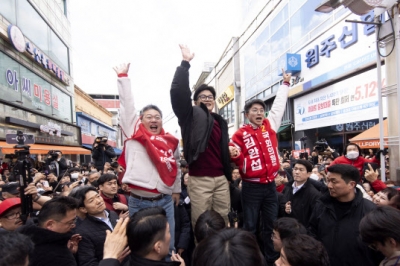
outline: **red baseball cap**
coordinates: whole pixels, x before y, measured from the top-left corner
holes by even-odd
[[[0,217],[7,211],[12,208],[15,207],[19,206],[21,205],[21,201],[20,198],[8,198],[10,199],[5,199],[4,201],[0,203]]]

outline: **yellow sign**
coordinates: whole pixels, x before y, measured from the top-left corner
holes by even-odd
[[[216,100],[218,108],[220,109],[224,107],[227,104],[234,99],[234,89],[233,85],[230,85]]]

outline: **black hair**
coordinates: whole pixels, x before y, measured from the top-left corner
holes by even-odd
[[[196,240],[199,243],[204,239],[210,236],[215,234],[226,227],[225,222],[221,215],[217,212],[213,210],[207,210],[198,217],[195,227],[194,232]]]
[[[33,253],[34,249],[34,244],[31,239],[27,236],[20,233],[14,232],[2,232],[0,235],[0,266],[24,266],[26,262],[28,256]]]
[[[131,217],[127,227],[127,231],[128,243],[130,249],[132,253],[140,257],[144,257],[150,253],[154,245],[157,241],[164,240],[167,227],[167,222],[166,213],[163,208],[158,206],[158,207],[145,208],[138,211]]]
[[[392,238],[398,243],[400,243],[400,211],[397,209],[390,206],[380,206],[366,214],[360,222],[359,227],[360,234],[363,241],[368,244],[372,244],[376,242],[380,242],[383,246],[388,238]]]
[[[118,177],[116,175],[107,173],[102,175],[101,175],[99,179],[97,181],[98,186],[103,185],[105,183],[115,179],[118,183]]]
[[[207,85],[207,84],[203,84],[201,85],[197,88],[196,89],[194,93],[193,100],[196,101],[197,101],[198,95],[203,91],[207,90],[211,92],[215,100],[216,96],[216,92],[214,88],[210,86]]]
[[[245,104],[244,109],[244,111],[246,114],[249,113],[249,112],[251,108],[254,104],[258,104],[262,106],[264,108],[264,112],[266,112],[266,106],[264,102],[260,99],[254,99],[249,101]]]
[[[294,164],[294,165],[299,164],[305,166],[306,169],[308,173],[312,172],[313,166],[308,160],[300,159],[298,160],[296,160]]]
[[[40,211],[38,217],[38,222],[39,226],[43,226],[46,221],[50,219],[55,219],[60,220],[66,216],[67,212],[78,208],[78,204],[77,200],[71,197],[61,196],[52,199],[46,202],[45,202]]]
[[[395,196],[398,195],[399,191],[392,187],[388,187],[380,191],[381,192],[387,195],[389,201],[390,200]]]
[[[210,266],[224,266],[261,265],[265,265],[264,257],[261,252],[254,234],[243,230],[232,228],[227,228],[215,234],[210,236],[198,244],[193,253],[193,266],[201,266],[205,265]]]
[[[158,112],[159,112],[159,113],[162,119],[162,112],[158,106],[152,104],[148,104],[150,105],[147,105],[144,107],[143,108],[140,112],[141,117],[142,116],[144,112],[148,111],[149,110],[154,110]]]
[[[82,188],[76,191],[75,197],[78,201],[78,207],[85,207],[85,206],[84,202],[86,198],[86,194],[91,191],[96,191],[94,192],[98,193],[97,189],[95,187],[91,186],[83,186]]]
[[[336,164],[331,166],[330,166],[326,169],[328,169],[328,172],[340,174],[342,179],[347,183],[348,183],[351,181],[355,181],[357,184],[360,180],[360,173],[357,168],[351,165],[345,164]]]
[[[360,147],[355,143],[351,143],[351,142],[347,144],[344,149],[344,153],[342,154],[346,155],[347,153],[347,147],[350,146],[356,146],[358,150],[360,156],[362,153],[362,151]]]
[[[288,238],[285,238],[282,242],[282,248],[286,256],[287,261],[290,265],[303,266],[329,266],[330,264],[329,258],[327,253],[322,243],[316,240],[312,237],[305,234],[298,234]]]
[[[389,207],[390,206],[399,210],[400,210],[400,192],[398,192],[398,194],[391,198],[389,203]]]
[[[278,219],[273,223],[273,229],[278,232],[281,240],[285,239],[286,238],[291,237],[298,234],[306,234],[307,232],[306,228],[299,222],[294,218],[287,217],[283,217]]]

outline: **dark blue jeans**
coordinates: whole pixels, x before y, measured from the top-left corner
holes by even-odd
[[[258,183],[242,182],[242,198],[244,229],[251,232],[256,235],[258,221],[261,213],[261,236],[263,243],[263,252],[268,263],[273,263],[279,257],[279,253],[275,252],[271,238],[273,227],[273,222],[277,219],[278,211],[278,201],[275,183],[261,184]]]

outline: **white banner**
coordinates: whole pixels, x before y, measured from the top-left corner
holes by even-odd
[[[294,99],[295,117],[295,131],[324,127],[334,125],[379,118],[378,100],[377,77],[376,68],[368,71],[311,93],[299,98]],[[385,73],[385,68],[383,65],[382,70],[382,87],[386,86]],[[386,98],[383,98],[383,103],[384,117],[387,112],[386,105]]]

